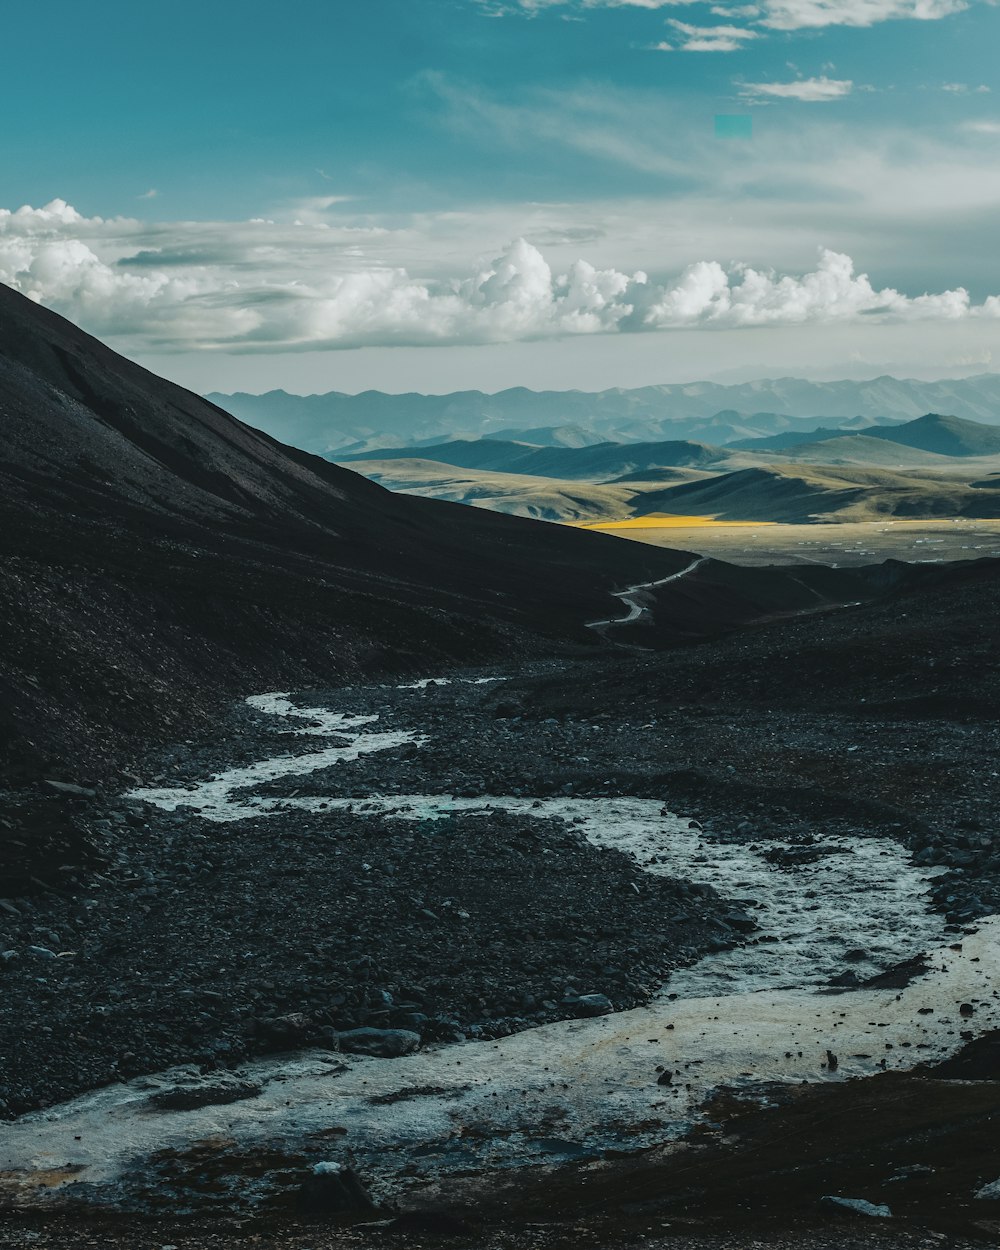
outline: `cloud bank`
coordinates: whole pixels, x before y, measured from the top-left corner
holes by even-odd
[[[758,0],[758,3],[712,4],[710,12],[723,17],[738,17],[775,30],[790,31],[838,26],[865,28],[890,20],[939,20],[967,9],[978,0]],[[506,0],[483,0],[494,13],[519,11],[533,13],[550,8],[596,9],[601,8],[636,8],[658,10],[701,3],[703,0]]]
[[[93,331],[136,348],[177,351],[268,352],[399,345],[486,344],[594,334],[659,332],[687,328],[783,326],[869,321],[953,321],[968,318],[1000,318],[1000,298],[992,296],[975,306],[964,288],[911,296],[890,288],[877,289],[847,255],[823,249],[812,272],[783,275],[738,264],[698,260],[669,281],[652,281],[645,272],[596,267],[582,258],[554,269],[537,246],[520,237],[465,275],[413,275],[405,267],[366,262],[364,239],[386,233],[373,227],[334,226],[299,216],[292,222],[143,223],[129,219],[86,218],[60,199],[38,209],[0,210],[0,280]]]

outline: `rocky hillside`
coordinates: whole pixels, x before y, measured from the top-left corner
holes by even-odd
[[[545,639],[594,643],[582,624],[608,607],[607,591],[617,584],[670,574],[687,561],[681,556],[520,520],[392,494],[349,471],[278,443],[199,398],[130,363],[72,325],[6,288],[0,288],[0,423],[4,452],[0,475],[0,576],[5,610],[0,616],[0,778],[12,783],[47,775],[71,782],[92,781],[126,760],[133,745],[182,735],[225,695],[394,667],[404,671],[443,662],[520,654]]]

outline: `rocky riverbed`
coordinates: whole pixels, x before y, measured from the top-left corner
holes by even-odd
[[[669,974],[714,949],[741,943],[758,919],[751,876],[783,861],[803,866],[802,893],[811,891],[808,875],[837,864],[836,847],[870,837],[922,838],[900,822],[849,811],[802,814],[775,792],[769,811],[723,767],[709,806],[673,763],[690,718],[650,720],[627,713],[527,714],[555,683],[584,697],[595,666],[458,675],[509,680],[310,692],[298,702],[328,708],[332,716],[381,718],[355,727],[388,735],[388,748],[316,769],[322,750],[344,750],[335,725],[291,720],[238,704],[215,740],[184,744],[150,762],[144,783],[194,804],[198,786],[223,769],[255,768],[270,757],[303,757],[309,764],[255,777],[257,805],[224,827],[187,805],[170,811],[146,801],[60,790],[8,810],[5,820],[73,820],[95,866],[65,873],[55,889],[6,902],[0,912],[0,946],[5,992],[0,1014],[4,1106],[14,1115],[94,1086],[182,1062],[225,1066],[276,1047],[316,1043],[333,1031],[368,1025],[416,1025],[427,1040],[500,1035],[575,1014],[574,995],[603,994],[618,1010],[645,1001]],[[626,851],[588,841],[577,824],[589,800],[647,799],[655,827],[661,805],[700,819],[708,847],[689,837],[683,872],[642,873]],[[845,922],[829,943],[827,971],[863,980],[893,959],[893,950],[862,949]],[[963,889],[962,874],[943,875],[936,862],[976,852],[942,841],[915,888],[935,890],[942,903]],[[415,822],[403,801],[364,811],[366,800],[392,795],[457,796],[443,823],[430,808]],[[756,848],[721,882],[728,898],[706,883],[713,864],[733,848]],[[804,921],[816,918],[817,900],[803,897]],[[757,724],[753,737],[767,745],[767,727]],[[490,796],[507,796],[512,802],[490,809]],[[744,727],[729,724],[728,749]],[[977,913],[966,908],[950,918],[962,922]]]
[[[598,1157],[609,1148],[645,1148],[689,1131],[717,1087],[847,1078],[943,1057],[996,1023],[994,930],[955,925],[935,905],[935,879],[947,872],[876,827],[779,819],[709,827],[671,810],[656,725],[526,716],[515,701],[542,683],[573,678],[566,670],[480,674],[248,699],[220,744],[189,747],[161,760],[99,823],[111,864],[87,900],[48,899],[43,933],[9,907],[5,977],[34,1015],[30,1032],[10,1030],[11,1072],[29,1078],[7,1101],[14,1112],[110,1081],[107,1089],[11,1127],[7,1174],[23,1196],[25,1160],[69,1157],[43,1187],[156,1205],[161,1184],[179,1206],[199,1201],[187,1151],[222,1131],[226,1169],[243,1174],[230,1154],[279,1149],[293,1170],[319,1158],[332,1117],[352,1156],[376,1171],[379,1202],[450,1173]],[[168,1145],[186,1180],[154,1164]],[[303,1050],[303,1061],[252,1059],[253,1055]],[[285,1192],[262,1179],[261,1202]],[[97,803],[63,788],[57,801]],[[224,1201],[246,1204],[244,1188]]]
[[[693,1164],[622,1162],[622,1174],[586,1171],[588,1202],[616,1215],[578,1244],[650,1229],[621,1206],[680,1191],[686,1220],[737,1220],[764,1207],[825,1222],[819,1199],[832,1190],[912,1211],[924,1223],[958,1210],[982,1229],[990,1210],[973,1196],[1000,1173],[983,1130],[999,1065],[941,1081],[918,1067],[990,1032],[996,991],[975,979],[995,965],[986,917],[1000,909],[1000,860],[995,839],[998,665],[990,645],[996,584],[986,582],[938,601],[839,614],[658,656],[627,653],[452,673],[450,685],[422,680],[302,691],[287,702],[311,718],[275,715],[275,703],[235,704],[211,733],[150,757],[113,792],[72,773],[11,797],[1,817],[12,843],[51,836],[62,851],[43,879],[22,882],[0,907],[0,1041],[7,1116],[20,1116],[94,1089],[98,1107],[147,1106],[182,1131],[185,1116],[250,1125],[304,1063],[325,1068],[329,1084],[371,1080],[363,1069],[386,1064],[394,1076],[368,1090],[377,1098],[417,1090],[401,1107],[452,1107],[453,1078],[402,1079],[402,1064],[449,1066],[471,1048],[533,1047],[546,1030],[599,1030],[615,1040],[599,1077],[660,1105],[626,1150],[695,1125]],[[196,1177],[260,1175],[267,1162],[256,1149],[241,1162],[223,1145],[211,1164],[183,1153],[158,1178],[168,1210]],[[759,988],[747,999],[776,1013],[768,1044],[749,1056],[760,1026],[744,1016],[711,1064],[685,1069],[732,1008],[733,976]],[[499,1210],[571,1219],[581,1197],[565,1162]],[[397,1060],[360,1056],[342,1036],[358,1028],[406,1033],[417,1052]],[[877,876],[869,932],[848,906],[837,924],[835,891]],[[732,1074],[754,1106],[780,1083],[758,1120],[722,1107],[709,1088]],[[662,1007],[675,1029],[629,1030],[629,1013]],[[824,1102],[786,1101],[801,1079],[807,1091],[837,1090],[837,1117]],[[928,1170],[913,1193],[889,1182],[915,1158]],[[725,995],[678,1033],[679,1005]],[[347,758],[359,735],[398,735],[390,746]],[[794,1189],[781,1180],[803,1150],[815,1161]],[[70,1103],[42,1118],[68,1132],[78,1111]],[[580,1107],[597,1091],[570,1065]],[[342,1136],[313,1143],[324,1157],[341,1157]],[[293,762],[240,777],[232,771],[291,756]],[[793,1036],[782,994],[799,995]],[[971,974],[961,986],[940,980],[943,967]],[[566,1121],[550,1134],[568,1157]],[[802,960],[813,960],[814,987],[805,987]]]
[[[579,999],[598,994],[617,1010],[643,1002],[673,969],[739,939],[746,913],[708,886],[661,876],[645,879],[625,853],[591,844],[570,822],[503,810],[459,812],[443,824],[341,810],[251,814],[223,826],[186,806],[171,812],[145,801],[54,792],[46,802],[77,821],[101,860],[100,870],[57,891],[9,902],[0,911],[4,1004],[0,1011],[3,1099],[8,1116],[65,1098],[82,1090],[182,1062],[222,1068],[271,1050],[327,1043],[339,1032],[355,1027],[407,1027],[429,1042],[497,1036],[586,1011]],[[340,785],[364,794],[386,789],[392,774],[443,793],[471,735],[498,726],[488,688],[462,683],[414,691],[375,687],[335,693],[336,713],[385,718],[390,748],[329,766]],[[337,737],[302,734],[267,711],[238,706],[219,744],[182,747],[153,764],[148,780],[193,786],[219,765],[281,756],[311,768],[317,750],[338,752]],[[432,720],[451,724],[431,756],[414,743]],[[546,730],[532,747],[531,785],[540,750],[560,755],[564,737]]]

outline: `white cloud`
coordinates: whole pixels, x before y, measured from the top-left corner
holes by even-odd
[[[939,20],[969,8],[969,0],[765,0],[762,6],[764,13],[762,21],[765,26],[781,30],[793,30],[834,26],[867,27],[889,20],[907,19],[914,20]]]
[[[844,254],[824,250],[813,272],[783,274],[710,260],[688,265],[676,279],[652,283],[642,270],[627,272],[577,259],[554,266],[539,248],[521,237],[464,277],[439,272],[421,275],[365,257],[366,240],[383,243],[388,230],[326,222],[291,224],[273,221],[146,224],[129,219],[84,218],[61,200],[40,209],[0,210],[0,280],[99,334],[117,339],[128,350],[261,352],[304,351],[363,346],[497,343],[615,332],[661,331],[677,328],[816,324],[1000,317],[1000,297],[974,306],[964,288],[910,297],[892,288],[877,289]]]
[[[851,257],[823,249],[816,270],[800,276],[773,274],[738,265],[729,274],[717,262],[695,264],[645,312],[644,324],[659,328],[693,323],[742,326],[841,322],[869,316],[884,320],[951,320],[973,315],[998,315],[990,303],[973,308],[967,291],[961,288],[937,294],[925,294],[912,299],[891,288],[875,290],[866,274],[856,274]]]
[[[741,85],[740,90],[744,96],[755,98],[766,97],[782,99],[792,99],[804,102],[827,102],[843,98],[852,92],[854,85],[851,80],[835,80],[822,75],[821,77],[804,79],[786,83],[746,83]]]
[[[699,26],[686,23],[676,19],[670,19],[670,25],[683,37],[682,50],[687,51],[712,52],[730,52],[740,50],[746,41],[753,40],[760,37],[759,33],[746,28],[726,25],[710,26]]]
[[[715,4],[710,10],[718,16],[750,20],[775,30],[790,31],[838,26],[869,27],[888,20],[939,20],[965,10],[978,0],[761,0],[756,4]],[[632,7],[653,10],[692,4],[697,0],[485,0],[486,7],[495,14],[518,12],[534,14],[548,8],[573,6],[582,9]]]

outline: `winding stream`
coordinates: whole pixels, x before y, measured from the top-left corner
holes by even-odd
[[[774,1081],[837,1080],[946,1056],[961,1045],[960,1002],[975,1003],[977,1032],[999,1025],[1000,1013],[993,977],[1000,941],[1000,921],[992,917],[958,945],[948,945],[943,920],[928,907],[928,887],[939,870],[914,868],[903,846],[885,839],[817,837],[804,863],[782,854],[789,844],[718,841],[654,800],[373,795],[366,799],[261,796],[255,789],[281,776],[300,775],[426,740],[406,730],[377,730],[377,715],[357,716],[297,705],[282,693],[247,700],[258,712],[282,718],[303,735],[328,739],[315,753],[284,755],[226,771],[189,789],[138,789],[129,795],[169,810],[186,805],[216,823],[289,811],[350,810],[356,815],[439,821],[454,812],[493,809],[572,822],[592,843],[628,853],[642,872],[707,882],[748,908],[761,928],[739,948],[710,955],[677,973],[649,1005],[598,1019],[558,1022],[497,1041],[438,1046],[395,1060],[316,1053],[258,1061],[245,1070],[264,1090],[247,1101],[183,1111],[150,1111],[150,1091],[195,1078],[176,1071],[109,1087],[5,1126],[0,1151],[0,1194],[29,1205],[68,1192],[111,1203],[128,1197],[124,1179],[157,1151],[220,1136],[243,1147],[266,1143],[337,1152],[327,1141],[333,1125],[383,1197],[457,1171],[579,1158],[613,1147],[638,1147],[685,1134],[718,1085],[751,1086]],[[931,971],[903,990],[817,992],[844,964],[848,950],[863,973],[929,950]],[[827,1067],[827,1051],[838,1054],[836,1072]],[[420,690],[432,679],[398,688]]]
[[[680,579],[694,572],[708,562],[709,557],[698,557],[689,565],[675,573],[656,581],[633,585],[620,592],[612,592],[614,597],[620,599],[630,610],[624,617],[588,622],[586,627],[602,632],[610,628],[632,623],[652,613],[647,592]]]

